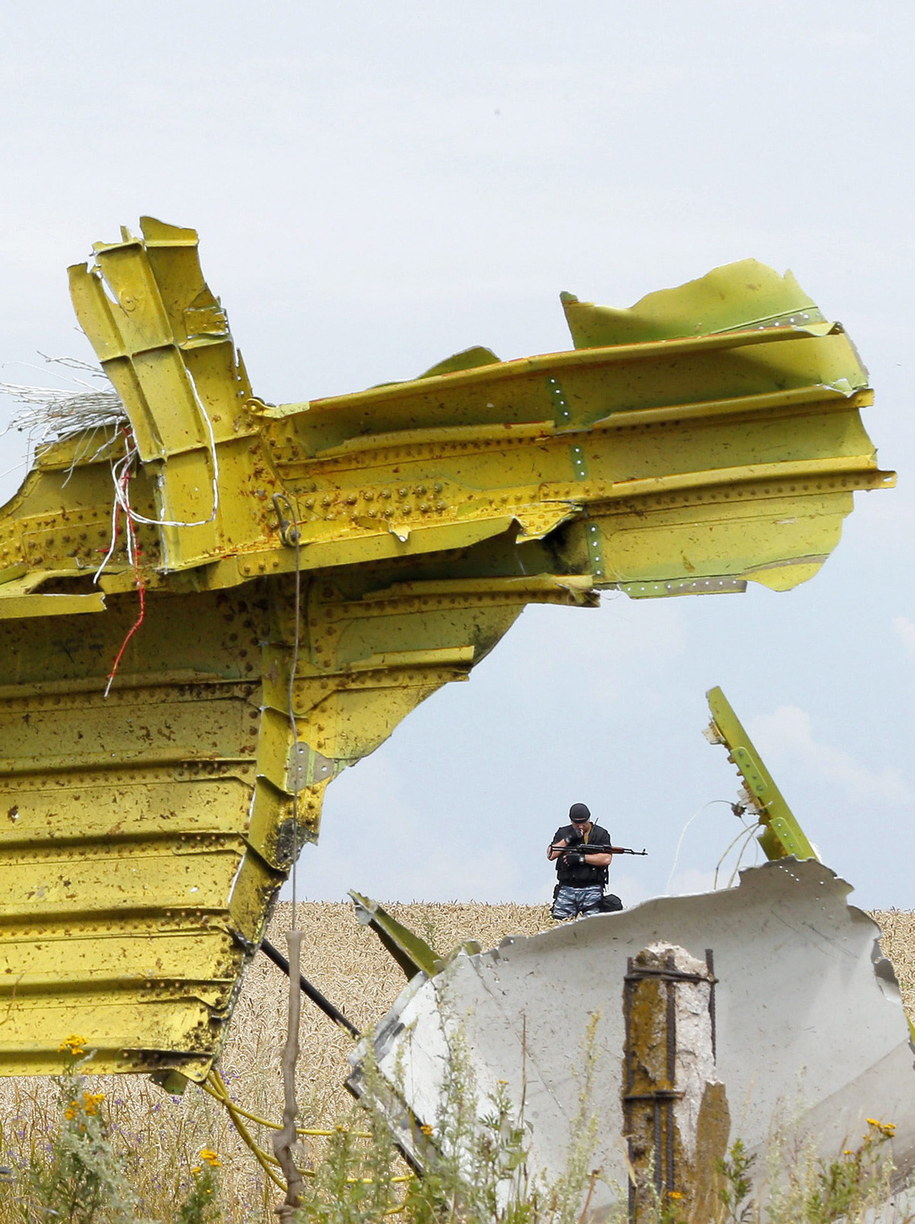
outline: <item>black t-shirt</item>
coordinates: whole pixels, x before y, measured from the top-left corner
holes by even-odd
[[[607,867],[591,866],[586,863],[578,865],[568,865],[562,855],[556,862],[558,880],[560,884],[566,884],[578,887],[590,886],[603,884],[606,878]],[[608,831],[598,825],[593,824],[587,839],[588,845],[606,845],[609,849],[612,845],[612,839]],[[552,840],[553,844],[568,839],[569,835],[581,831],[580,826],[570,824],[557,830]]]

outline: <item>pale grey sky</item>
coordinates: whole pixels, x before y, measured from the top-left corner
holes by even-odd
[[[331,784],[320,846],[303,853],[298,893],[336,900],[350,887],[387,899],[544,900],[552,884],[542,848],[572,801],[585,800],[621,842],[651,851],[615,867],[615,888],[627,903],[666,889],[679,837],[688,820],[674,890],[705,884],[739,826],[725,805],[738,785],[723,752],[703,740],[706,688],[723,686],[825,861],[851,881],[862,906],[915,908],[910,868],[915,848],[915,772],[911,754],[915,627],[909,314],[913,272],[911,127],[914,15],[901,3],[568,2],[258,4],[37,3],[9,11],[0,56],[5,183],[0,251],[0,380],[46,383],[40,353],[92,358],[69,306],[65,268],[145,213],[200,231],[205,274],[225,305],[257,393],[273,401],[303,400],[415,374],[468,344],[487,344],[505,358],[569,347],[558,291],[618,306],[746,255],[794,272],[828,315],[844,322],[868,366],[878,399],[864,420],[885,465],[901,472],[897,491],[859,496],[840,546],[819,576],[794,592],[642,602],[605,596],[599,611],[531,608],[466,685],[447,687],[407,719],[383,748]],[[24,437],[4,435],[0,472],[22,463]],[[23,468],[0,479],[0,498],[13,493]]]

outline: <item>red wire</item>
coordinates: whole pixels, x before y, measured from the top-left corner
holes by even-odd
[[[118,652],[107,678],[108,682],[105,691],[106,697],[110,689],[111,684],[119,668],[123,656],[129,643],[144,621],[146,605],[146,594],[139,563],[140,549],[136,541],[136,535],[129,513],[125,517],[125,524],[128,546],[133,556],[134,572],[139,599],[139,612],[136,620],[127,633]],[[125,491],[130,477],[129,471],[125,471],[122,484]]]

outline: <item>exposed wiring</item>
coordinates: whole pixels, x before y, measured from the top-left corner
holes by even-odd
[[[144,622],[146,611],[146,590],[140,566],[140,549],[136,539],[133,522],[128,516],[125,520],[125,535],[127,556],[132,565],[139,599],[139,611],[136,619],[128,631],[110,669],[103,695],[106,700],[109,695],[111,686],[120,666],[121,661],[129,643]],[[115,546],[118,528],[116,509],[112,525],[112,541],[105,559],[103,566],[112,554]],[[129,466],[124,468],[121,478],[125,486],[129,480],[131,473]]]
[[[716,865],[713,883],[713,889],[717,889],[719,871],[726,857],[737,844],[742,842],[736,865],[729,878],[727,887],[731,887],[739,869],[746,848],[752,836],[756,831],[758,825],[745,826],[737,836],[732,840],[719,859]]]
[[[0,382],[0,393],[9,395],[27,408],[12,419],[4,432],[13,429],[28,433],[28,448],[31,453],[44,444],[57,442],[76,434],[89,434],[90,439],[98,429],[129,425],[129,415],[117,391],[111,386],[104,372],[78,359],[45,357],[46,361],[66,368],[85,372],[108,383],[106,389],[100,389],[81,379],[74,380],[81,389],[76,390]],[[202,526],[215,521],[219,503],[219,466],[216,440],[210,416],[202,402],[191,371],[185,367],[188,385],[206,430],[212,473],[212,509],[205,519],[189,521],[147,518],[131,508],[125,495],[121,497],[122,508],[135,522],[153,526],[187,527]],[[78,464],[85,461],[85,451],[74,459],[67,478]],[[120,473],[113,473],[117,497],[121,486]],[[135,449],[127,459],[128,465],[137,453]],[[89,462],[104,448],[104,442]]]
[[[745,853],[751,842],[751,834],[755,834],[762,824],[757,824],[748,827],[748,835],[746,840],[741,847],[736,863],[728,882],[728,887],[732,886],[741,867]],[[757,840],[755,845],[756,861],[758,861],[759,852],[760,848]]]
[[[0,393],[8,395],[27,409],[12,418],[7,428],[28,433],[30,448],[61,440],[73,434],[99,428],[119,425],[127,420],[126,410],[116,390],[112,387],[103,371],[78,359],[45,357],[45,362],[90,374],[94,378],[105,380],[107,387],[101,389],[80,378],[73,378],[79,390],[0,382]]]
[[[115,551],[117,542],[120,503],[116,496],[112,501],[111,516],[111,532],[108,550],[97,568],[92,580],[97,584],[102,573],[111,559]],[[112,466],[112,477],[116,484],[121,477]]]
[[[670,890],[674,875],[679,864],[680,855],[685,836],[692,823],[710,807],[717,804],[726,804],[734,811],[735,805],[727,800],[720,799],[710,801],[700,807],[687,821],[683,827],[678,841],[672,866],[665,889],[665,895],[670,895]]]
[[[0,382],[0,394],[8,395],[26,410],[15,413],[0,433],[4,434],[14,430],[27,435],[26,457],[2,473],[4,477],[31,467],[33,456],[37,449],[83,434],[78,444],[64,484],[68,481],[75,467],[83,463],[93,463],[110,443],[117,429],[128,421],[127,412],[118,394],[111,386],[105,374],[95,366],[75,358],[55,358],[40,354],[47,363],[64,367],[77,388],[60,388]],[[81,378],[73,378],[72,370],[83,372],[95,379],[104,380],[107,385],[102,389]],[[105,431],[105,441],[86,459],[98,431]]]
[[[188,385],[206,430],[211,472],[212,506],[207,518],[192,521],[146,517],[131,506],[123,478],[124,470],[132,465],[139,452],[128,413],[118,393],[110,385],[102,391],[79,379],[75,380],[84,390],[61,389],[0,382],[0,393],[8,394],[29,409],[15,416],[2,432],[14,429],[28,434],[30,453],[44,444],[57,442],[77,434],[86,434],[85,447],[75,455],[68,471],[68,481],[78,465],[95,460],[110,442],[109,437],[86,459],[94,435],[100,429],[122,428],[127,441],[126,454],[111,465],[116,500],[125,514],[136,523],[177,528],[203,526],[215,521],[219,506],[219,470],[218,449],[211,419],[201,399],[191,372],[185,367]],[[88,364],[72,358],[46,358],[46,360],[73,370],[82,370],[107,381],[107,375]]]
[[[125,652],[131,640],[143,624],[146,612],[146,589],[139,566],[140,549],[135,544],[133,550],[135,576],[139,601],[139,607],[137,616],[127,633],[115,658],[107,678],[107,682],[102,697],[107,698]],[[128,527],[128,535],[132,533],[132,528]]]
[[[123,510],[134,522],[152,526],[187,528],[207,525],[215,520],[218,511],[219,499],[219,468],[217,446],[211,420],[200,402],[194,387],[194,391],[208,435],[209,450],[212,472],[212,509],[206,518],[190,521],[146,517],[132,508],[117,476],[118,465],[113,465],[113,474],[115,494]],[[138,455],[139,450],[132,432],[128,447],[128,452],[118,464],[129,466]]]
[[[285,1190],[285,1183],[275,1170],[280,1167],[278,1160],[263,1149],[245,1124],[249,1121],[278,1132],[283,1129],[283,1125],[264,1118],[242,1108],[233,1101],[219,1071],[212,1067],[206,1078],[200,1086],[205,1092],[224,1106],[240,1137],[256,1158],[272,1182],[279,1188]],[[339,1126],[332,1129],[310,1128],[296,1128],[296,1135],[301,1136],[330,1138],[340,1134],[347,1134],[354,1138],[373,1139],[373,1132],[352,1130]],[[415,1180],[415,1174],[411,1173],[384,1179],[391,1184],[403,1184]],[[347,1184],[373,1184],[374,1179],[365,1177],[347,1177]],[[314,1169],[298,1169],[303,1176],[315,1177]],[[395,1214],[402,1208],[397,1208],[385,1214]]]
[[[253,1154],[270,1180],[281,1190],[286,1190],[286,1185],[272,1167],[275,1162],[257,1143],[244,1123],[243,1119],[231,1100],[221,1076],[214,1067],[209,1073],[204,1085],[205,1089],[223,1104],[240,1137]]]
[[[96,435],[103,426],[95,426],[84,435],[80,437],[80,443],[74,449],[73,457],[67,470],[67,474],[63,482],[63,487],[68,484],[78,467],[91,465],[101,458],[104,452],[111,446],[115,439],[118,431],[113,425],[104,427],[111,431],[90,455],[89,452]]]

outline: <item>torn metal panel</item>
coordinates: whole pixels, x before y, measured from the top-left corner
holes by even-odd
[[[412,979],[417,973],[434,974],[437,968],[437,954],[427,943],[404,926],[376,902],[353,891],[349,891],[354,903],[357,921],[370,927],[378,936],[384,946],[405,973],[408,979]]]
[[[679,287],[651,292],[629,309],[620,310],[581,302],[572,294],[564,293],[561,299],[576,349],[706,334],[726,334],[730,331],[779,327],[813,330],[825,324],[827,331],[832,327],[790,271],[781,276],[756,260],[747,259],[715,270],[702,277]]]
[[[840,327],[822,322],[791,278],[739,264],[640,305],[624,328],[567,301],[576,349],[507,362],[479,348],[439,363],[419,378],[318,401],[270,407],[254,397],[221,305],[202,278],[195,231],[143,218],[141,234],[94,247],[94,263],[70,269],[73,307],[123,405],[99,435],[65,425],[0,517],[0,814],[0,876],[17,882],[0,911],[0,958],[14,945],[21,971],[0,984],[0,1006],[31,1017],[21,1029],[0,1027],[0,1074],[57,1070],[60,1041],[77,1030],[96,1051],[93,1070],[175,1067],[201,1078],[216,1054],[239,976],[298,848],[317,835],[324,789],[338,772],[375,749],[412,708],[442,685],[466,677],[532,601],[592,607],[601,588],[620,588],[637,597],[740,591],[751,580],[784,590],[814,573],[835,544],[855,490],[887,486],[859,415],[872,398],[861,363]],[[232,952],[210,971],[179,941],[160,945],[152,962],[137,949],[163,925],[224,935]],[[76,941],[79,970],[54,988],[40,955],[50,937]]]
[[[607,1181],[625,1187],[627,1180],[623,1117],[624,983],[629,958],[653,943],[675,944],[704,961],[706,948],[714,953],[716,1072],[726,1091],[731,1120],[729,1142],[739,1138],[760,1156],[759,1171],[765,1171],[768,1140],[777,1129],[788,1152],[806,1144],[828,1159],[858,1142],[870,1116],[894,1123],[893,1156],[901,1179],[915,1167],[915,1076],[908,1030],[892,968],[879,954],[879,930],[870,918],[845,902],[850,887],[820,863],[788,858],[742,872],[738,887],[718,893],[652,900],[628,911],[588,918],[528,939],[508,939],[497,949],[478,955],[458,954],[435,978],[416,977],[375,1032],[374,1052],[382,1072],[420,1123],[434,1125],[441,1107],[445,1062],[458,1041],[463,1042],[483,1097],[504,1080],[530,1131],[529,1169],[560,1176],[579,1115],[582,1064],[589,1025],[594,1022],[595,1091],[588,1107],[600,1119],[594,1161]],[[591,1206],[607,1207],[618,1196],[601,1181]],[[352,1085],[362,1089],[357,1051]],[[411,1151],[412,1135],[401,1129],[399,1139]]]
[[[706,694],[712,717],[706,736],[713,742],[723,744],[728,750],[728,758],[736,767],[744,783],[743,797],[756,816],[763,831],[757,839],[769,859],[792,855],[800,860],[819,857],[781,793],[765,764],[720,688],[714,688]]]
[[[576,351],[498,363],[491,354],[458,355],[418,379],[309,403],[272,408],[252,398],[222,310],[201,276],[194,232],[143,219],[143,236],[97,247],[95,266],[70,269],[76,313],[124,402],[139,463],[131,473],[131,502],[142,510],[158,559],[144,546],[143,574],[217,564],[205,580],[223,584],[289,567],[289,521],[294,520],[302,568],[399,559],[495,539],[516,520],[529,543],[548,535],[569,572],[591,572],[599,585],[641,585],[638,595],[675,593],[677,582],[708,582],[687,591],[738,589],[726,581],[755,580],[782,588],[809,577],[834,545],[853,489],[886,486],[857,412],[871,400],[863,367],[841,328],[826,325],[794,281],[750,261],[720,269],[698,282],[654,295],[626,313],[627,325],[584,335],[573,322]],[[22,522],[35,539],[31,566],[78,561],[103,545],[110,525],[109,453],[75,452],[69,438],[42,452],[40,480],[17,508],[18,531],[0,532],[0,567],[14,560]],[[94,530],[59,532],[61,510],[73,504]],[[52,471],[61,471],[63,453],[76,467],[56,506]],[[228,557],[251,560],[254,569],[218,565]],[[116,552],[105,571],[123,571],[127,558]],[[277,519],[277,496],[290,507],[284,523]],[[527,558],[552,569],[534,548]],[[565,303],[571,319],[587,308]]]

